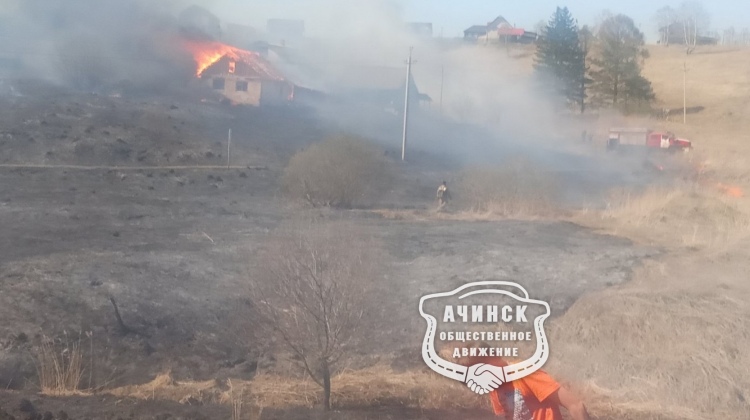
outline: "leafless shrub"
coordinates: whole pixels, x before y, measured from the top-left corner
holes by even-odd
[[[311,146],[293,157],[285,171],[282,182],[284,192],[293,199],[302,200],[315,207],[331,207],[348,208],[372,204],[389,188],[392,179],[390,166],[382,151],[360,138],[348,136],[339,136]]]
[[[517,160],[497,168],[491,167],[469,169],[462,173],[454,190],[459,202],[472,212],[511,217],[543,216],[552,214],[556,208],[557,193],[556,184],[552,176],[535,168],[528,162],[521,160]]]
[[[356,339],[362,338],[365,332],[360,329],[362,319],[374,307],[368,291],[372,289],[376,271],[378,250],[356,227],[342,223],[324,224],[308,224],[300,229],[284,229],[271,238],[266,250],[262,255],[262,266],[260,274],[252,285],[251,294],[262,328],[269,334],[280,340],[284,347],[294,354],[312,380],[323,388],[323,406],[330,410],[331,377],[336,364],[346,357],[347,351]]]

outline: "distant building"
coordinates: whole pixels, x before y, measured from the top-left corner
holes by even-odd
[[[303,38],[305,33],[305,22],[302,20],[280,19],[271,19],[267,21],[267,30],[270,42],[284,44],[297,41]]]
[[[511,28],[514,26],[502,16],[498,16],[492,21],[487,24],[487,28],[489,32],[495,32],[503,28]]]
[[[486,37],[488,33],[488,29],[486,25],[474,25],[464,31],[464,40],[477,40],[480,38]]]
[[[486,25],[475,25],[464,31],[464,38],[465,40],[474,42],[478,40],[511,43],[535,43],[539,38],[538,33],[527,31],[522,28],[517,28],[502,16],[498,16]]]
[[[406,73],[404,68],[394,67],[368,66],[355,66],[344,69],[338,76],[335,83],[329,87],[330,94],[342,100],[368,106],[376,107],[393,112],[402,109],[405,98],[406,86]],[[431,103],[432,99],[427,95],[420,92],[412,76],[409,81],[409,90],[411,97],[415,104]]]
[[[684,28],[681,22],[676,22],[659,29],[660,37],[659,43],[668,45],[669,44],[684,45],[686,42]],[[698,35],[696,39],[696,45],[717,45],[721,39],[716,35],[714,36]]]
[[[412,22],[406,24],[406,28],[409,33],[422,37],[430,38],[433,37],[433,23]]]
[[[515,28],[512,27],[508,28],[500,28],[497,32],[499,41],[504,42],[526,44],[530,44],[534,43],[539,40],[539,35],[535,32],[527,31],[521,28]]]
[[[366,108],[372,111],[383,111],[400,113],[404,104],[406,88],[406,67],[388,67],[373,65],[352,65],[330,58],[340,54],[334,49],[328,49],[324,46],[310,46],[304,49],[273,47],[268,54],[268,60],[284,73],[286,79],[295,85],[295,102],[298,102],[303,95],[312,99],[324,99],[326,103]],[[411,104],[415,106],[430,103],[433,99],[420,91],[412,75],[409,82]],[[303,92],[300,87],[308,88]]]

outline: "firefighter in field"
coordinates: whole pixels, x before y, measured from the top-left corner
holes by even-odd
[[[450,198],[450,193],[447,187],[447,184],[444,180],[441,185],[438,187],[437,192],[438,207],[438,211],[442,210],[445,206]]]
[[[575,394],[564,387],[543,370],[538,370],[523,378],[510,382],[503,383],[496,389],[489,393],[490,402],[495,415],[510,420],[564,420],[560,409],[565,407],[572,420],[591,420],[584,403]],[[478,363],[484,363],[496,366],[507,366],[509,361],[499,357],[481,356],[461,358],[458,363],[466,366],[470,366]],[[490,348],[489,344],[481,342],[466,343],[466,348]]]

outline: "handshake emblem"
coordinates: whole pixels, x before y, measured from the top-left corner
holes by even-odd
[[[527,291],[517,283],[502,281],[483,281],[466,284],[450,292],[436,293],[423,296],[420,300],[420,313],[427,323],[427,328],[422,347],[422,357],[429,368],[443,376],[465,383],[469,389],[480,395],[488,394],[502,385],[527,376],[539,370],[547,360],[549,355],[549,346],[543,326],[544,322],[550,315],[550,309],[547,302],[531,299]],[[512,356],[508,354],[501,354],[503,349],[507,352],[510,348],[482,349],[472,348],[470,353],[467,349],[455,349],[454,358],[461,356],[479,356],[479,361],[468,366],[443,359],[435,347],[435,340],[438,329],[438,320],[424,308],[432,300],[430,307],[433,312],[438,311],[435,307],[441,307],[432,299],[444,298],[461,301],[454,311],[454,305],[446,305],[443,317],[444,323],[454,323],[462,318],[464,323],[478,323],[485,331],[481,333],[471,332],[455,334],[458,340],[479,336],[496,341],[508,340],[504,333],[490,331],[494,323],[527,322],[525,314],[528,307],[533,306],[541,309],[533,321],[533,332],[518,334],[529,342],[535,336],[536,350],[532,356],[520,362],[509,364],[500,359],[501,363],[496,364],[486,363],[482,356]],[[515,317],[511,313],[513,308],[509,305],[476,305],[480,303],[495,302],[498,298],[510,299],[517,303]],[[450,341],[454,335],[450,333],[440,332],[440,339]],[[482,312],[483,307],[489,308]],[[469,307],[472,312],[469,317]]]
[[[496,389],[505,382],[503,368],[489,364],[480,363],[469,367],[466,376],[465,383],[472,391],[480,395],[486,394]]]

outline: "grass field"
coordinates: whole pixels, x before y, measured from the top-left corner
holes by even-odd
[[[602,128],[613,122],[670,130],[695,142],[697,150],[685,159],[705,170],[705,182],[648,189],[644,192],[613,191],[607,210],[587,212],[573,217],[574,222],[667,250],[666,256],[648,262],[635,272],[630,283],[584,296],[565,314],[551,323],[551,342],[554,347],[548,370],[581,394],[596,418],[605,419],[684,419],[747,418],[750,414],[750,358],[745,349],[750,346],[749,288],[745,276],[750,246],[750,206],[746,198],[729,196],[716,186],[720,183],[743,189],[750,187],[750,135],[750,49],[701,48],[687,58],[680,48],[652,46],[643,73],[652,82],[657,98],[655,106],[674,110],[682,107],[683,64],[687,63],[687,124],[679,112],[665,120],[640,117],[625,117],[602,113],[595,122]],[[366,384],[383,383],[387,392],[360,398],[364,386],[345,373],[338,377],[334,397],[345,406],[367,406],[395,400],[406,406],[456,408],[454,399],[444,397],[454,391],[452,384],[436,383],[425,389],[417,372],[398,374],[369,372]],[[279,404],[275,378],[261,378],[253,384],[254,406],[269,407]],[[283,393],[283,404],[315,405],[317,390],[301,379]],[[158,393],[160,387],[147,385],[136,390],[122,389],[114,392],[126,395]],[[519,69],[530,69],[531,55],[518,53],[514,58]],[[186,386],[168,397],[180,400],[192,387]],[[471,406],[479,401],[463,401]]]
[[[651,46],[643,69],[657,96],[655,107],[673,110],[667,120],[594,111],[582,118],[564,112],[544,122],[575,140],[582,129],[596,126],[600,136],[613,123],[670,130],[695,142],[695,151],[679,157],[702,172],[699,179],[610,191],[605,208],[561,211],[548,202],[556,185],[543,177],[533,179],[526,168],[516,171],[468,171],[453,184],[475,208],[442,214],[418,205],[348,213],[384,236],[403,260],[387,284],[406,300],[383,299],[383,306],[403,329],[378,332],[411,340],[415,309],[404,302],[444,283],[503,273],[507,266],[526,283],[539,280],[562,315],[549,321],[550,357],[546,370],[581,395],[596,419],[750,419],[750,285],[747,281],[747,262],[750,258],[750,198],[729,192],[750,190],[750,49],[701,48],[687,57],[679,47]],[[115,403],[171,401],[192,408],[205,404],[233,408],[237,419],[283,418],[306,418],[321,399],[320,388],[280,357],[278,371],[234,354],[234,345],[247,352],[242,314],[247,258],[282,218],[298,210],[282,206],[276,195],[276,178],[288,155],[316,135],[294,125],[288,136],[300,144],[260,139],[280,129],[265,116],[235,124],[233,133],[263,146],[245,149],[248,162],[275,156],[270,165],[223,169],[223,143],[204,144],[202,136],[224,139],[224,121],[206,134],[196,130],[215,119],[185,104],[173,108],[166,103],[152,106],[173,127],[164,141],[152,145],[149,138],[167,135],[160,130],[129,138],[107,125],[106,140],[113,150],[148,148],[144,166],[24,164],[5,163],[3,209],[7,218],[6,258],[15,258],[7,276],[21,300],[6,292],[6,308],[14,308],[12,301],[27,302],[6,313],[14,336],[38,319],[65,318],[72,308],[84,308],[79,317],[113,321],[107,297],[114,287],[128,323],[152,331],[154,339],[143,346],[135,334],[114,335],[100,328],[96,337],[115,336],[110,343],[87,341],[103,352],[117,349],[112,366],[126,366],[133,379],[90,394],[77,390],[87,358],[74,355],[58,358],[49,347],[36,358],[41,384],[46,393],[103,399],[114,395]],[[456,418],[444,413],[431,417],[422,410],[487,409],[487,400],[470,394],[462,384],[439,380],[423,366],[415,345],[413,354],[381,354],[364,368],[342,369],[333,379],[333,401],[336,408],[355,410],[334,418],[378,418],[384,406],[414,410],[410,418]],[[505,74],[524,79],[530,73],[534,50],[525,47],[511,52],[499,48],[482,69],[494,75],[494,57],[512,67]],[[145,107],[104,98],[103,110],[119,108],[118,116],[137,116],[117,123],[124,133],[136,133]],[[7,152],[7,156],[42,158],[36,148],[66,145],[56,133],[8,144],[22,144],[27,155]],[[154,169],[168,154],[191,150],[207,166],[187,170],[182,161]],[[34,282],[44,281],[45,292],[71,298],[52,302],[48,313],[38,313]],[[53,235],[65,235],[69,249],[95,247],[97,252],[60,255]],[[397,197],[418,194],[436,173],[414,171],[427,181],[415,181]],[[46,114],[38,133],[54,129],[46,125],[78,110],[78,106]],[[68,205],[53,213],[35,199],[44,194]],[[272,416],[269,410],[299,407],[300,417]],[[682,122],[683,74],[687,81],[687,123]],[[72,146],[57,153],[74,162],[81,147]],[[514,192],[505,186],[519,188],[515,173],[525,173],[526,190]],[[148,382],[157,363],[172,369]],[[613,237],[625,237],[649,250],[631,254],[631,242]],[[548,283],[551,271],[568,283]],[[109,273],[101,280],[87,273]],[[612,236],[591,235],[592,229]],[[245,403],[242,417],[235,413]]]
[[[704,47],[687,56],[680,47],[650,47],[650,58],[646,60],[643,73],[652,82],[659,106],[678,112],[663,123],[664,127],[689,138],[695,142],[697,155],[705,157],[710,167],[720,171],[727,177],[748,181],[750,140],[750,49],[732,49],[724,47]],[[683,101],[683,74],[686,81],[686,102],[688,111],[687,123],[683,125],[683,117],[680,113]],[[687,74],[682,70],[687,67]]]
[[[687,62],[687,124],[679,112],[665,120],[602,114],[593,120],[601,129],[614,122],[670,130],[695,142],[695,152],[685,158],[705,169],[706,182],[636,191],[613,191],[609,208],[572,216],[573,222],[667,250],[666,256],[649,262],[635,272],[630,283],[585,295],[564,315],[552,321],[550,339],[553,350],[547,370],[581,394],[596,419],[679,419],[748,418],[750,414],[750,354],[742,349],[750,348],[749,286],[745,280],[746,262],[750,256],[750,205],[745,198],[723,194],[720,183],[743,189],[750,187],[750,121],[750,49],[701,48],[687,58],[681,48],[652,46],[643,73],[651,81],[658,100],[654,106],[674,110],[682,107],[683,65]],[[335,378],[333,399],[343,407],[370,407],[391,403],[422,409],[434,408],[453,409],[487,402],[472,398],[460,402],[450,396],[457,392],[455,383],[432,382],[417,371],[397,373],[386,371],[343,373]],[[284,389],[278,387],[279,378],[262,375],[252,382],[236,382],[233,389],[243,389],[248,411],[291,405],[313,407],[319,400],[319,390],[304,378],[286,379]],[[231,393],[214,381],[178,383],[163,375],[150,384],[111,391],[118,396],[216,402],[237,405]],[[519,53],[513,56],[518,69],[531,69],[531,54]],[[394,219],[432,217],[391,212]]]
[[[642,242],[658,244],[668,250],[667,256],[651,262],[636,272],[632,281],[624,286],[592,294],[580,300],[555,325],[556,356],[551,369],[585,387],[590,395],[605,396],[621,409],[670,414],[675,417],[689,419],[748,418],[750,389],[748,352],[740,350],[750,346],[748,307],[749,285],[745,282],[750,245],[748,224],[750,208],[747,198],[728,195],[719,184],[746,191],[750,184],[750,49],[701,48],[687,57],[679,47],[652,46],[643,73],[653,84],[658,106],[679,111],[666,121],[631,117],[629,123],[671,130],[694,141],[695,153],[689,158],[704,171],[704,181],[666,189],[649,189],[644,193],[618,193],[612,200],[612,207],[592,218],[590,214],[581,217],[581,223]],[[682,121],[683,71],[686,64],[687,122]]]

